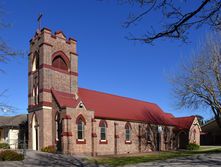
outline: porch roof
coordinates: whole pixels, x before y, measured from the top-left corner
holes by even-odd
[[[23,115],[9,116],[0,116],[0,127],[19,127],[19,125],[26,121],[27,121],[27,115],[25,114],[21,114]]]

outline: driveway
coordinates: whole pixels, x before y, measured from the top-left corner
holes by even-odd
[[[215,153],[213,154],[201,154],[192,156],[170,159],[162,161],[157,161],[145,163],[143,163],[132,165],[127,165],[124,167],[221,167],[221,153]]]

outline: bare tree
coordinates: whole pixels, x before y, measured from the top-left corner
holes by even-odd
[[[10,105],[9,105],[3,101],[3,98],[5,98],[5,93],[6,95],[7,90],[3,90],[5,91],[0,92],[0,112],[5,113],[14,112],[16,108]]]
[[[219,127],[221,128],[221,39],[220,35],[216,34],[214,36],[210,36],[204,43],[198,52],[194,54],[192,59],[187,63],[183,66],[183,70],[172,79],[173,89],[174,94],[177,101],[177,105],[180,107],[193,108],[209,107],[212,111]]]
[[[140,130],[139,134],[141,139],[141,143],[145,148],[146,149],[151,149],[152,151],[156,151],[157,149],[157,125],[149,124],[148,122],[144,122],[146,123],[140,124]]]
[[[0,37],[0,63],[6,63],[11,59],[9,58],[15,57],[24,53],[17,51],[14,50],[10,47],[9,46],[1,36]],[[0,29],[10,28],[10,24],[4,23],[3,16],[4,16],[4,12],[0,6]],[[4,70],[0,68],[1,72],[2,71]]]
[[[134,35],[128,38],[128,39],[141,41],[145,43],[152,43],[157,40],[164,38],[175,39],[180,40],[186,42],[188,39],[188,34],[191,29],[197,29],[202,26],[206,25],[213,29],[217,30],[221,30],[221,0],[200,0],[196,1],[186,0],[133,0],[117,0],[125,5],[125,3],[133,6],[133,8],[136,12],[129,14],[128,18],[123,24],[125,28],[131,27],[131,25],[135,25],[143,21],[145,26],[149,26],[147,32],[142,34]],[[159,18],[158,23],[152,24],[152,23]],[[149,17],[149,19],[144,19]]]
[[[200,125],[200,126],[204,125],[204,117],[200,115],[196,115],[197,118]]]
[[[14,50],[10,47],[9,46],[1,36],[0,37],[0,64],[3,63],[7,63],[11,58],[19,56],[25,54],[21,51],[16,51]],[[4,91],[0,91],[0,112],[6,113],[7,112],[11,112],[15,110],[16,109],[12,106],[7,104],[8,103],[3,102],[3,98],[5,97],[6,90],[2,90]],[[3,12],[2,7],[0,7],[0,29],[10,28],[10,25],[4,22],[3,18],[4,14],[4,10]],[[4,68],[3,70],[0,66],[0,74],[4,72]]]

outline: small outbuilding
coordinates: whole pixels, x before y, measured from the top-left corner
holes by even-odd
[[[221,145],[221,128],[219,128],[215,120],[212,120],[201,127],[202,129],[201,138],[200,142],[201,140],[201,145]]]
[[[10,146],[10,148],[15,149],[19,148],[19,147],[23,142],[25,135],[28,131],[27,126],[27,115],[25,114],[21,115],[11,116],[0,116],[0,143],[8,143]]]

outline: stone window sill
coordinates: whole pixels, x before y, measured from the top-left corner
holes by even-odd
[[[76,139],[76,144],[86,144],[86,139]]]
[[[108,144],[108,140],[101,140],[100,139],[99,144]]]
[[[132,144],[132,141],[125,141],[125,144]]]

